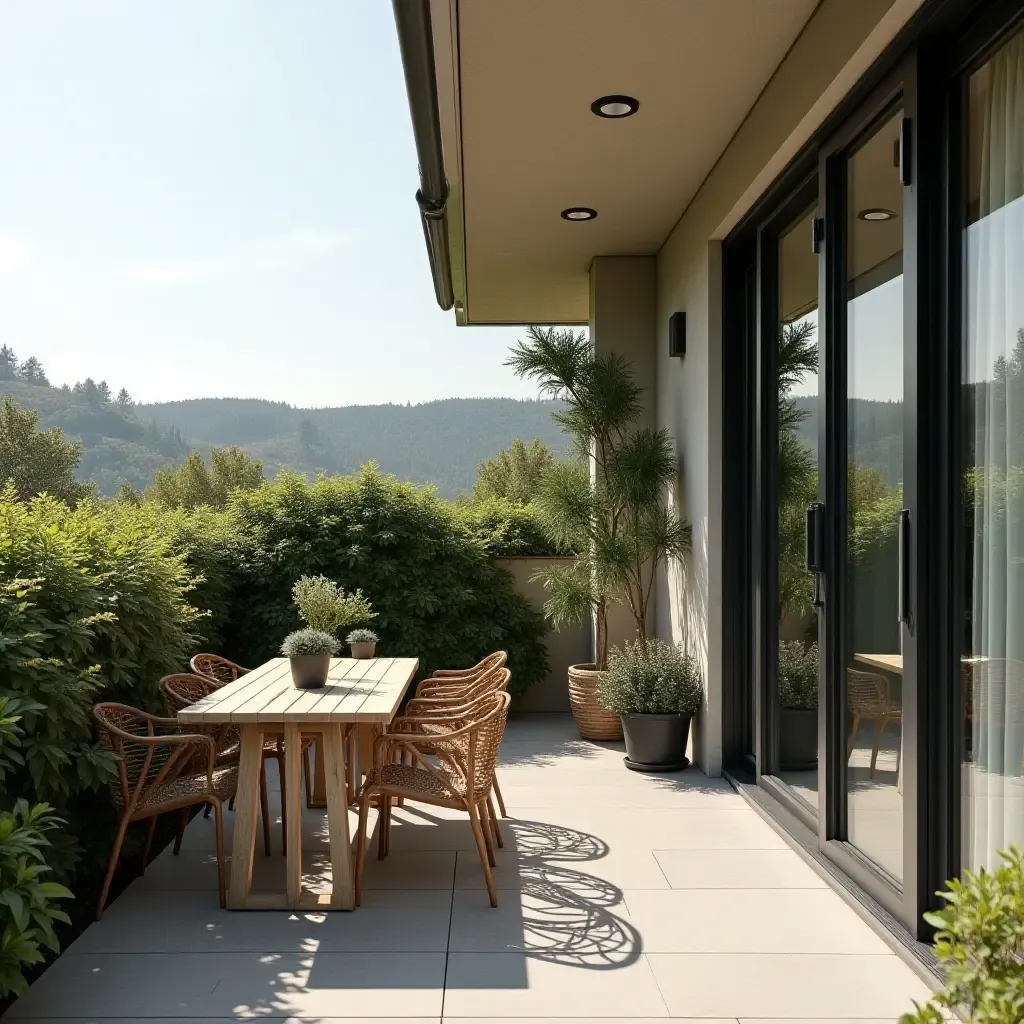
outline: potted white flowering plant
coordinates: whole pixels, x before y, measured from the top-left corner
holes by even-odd
[[[599,684],[598,695],[603,705],[620,716],[626,745],[626,766],[637,771],[668,771],[683,768],[689,763],[685,755],[688,741],[691,719],[701,705],[703,696],[702,676],[696,660],[677,647],[656,638],[636,641],[621,648],[613,648],[609,656],[608,667]]]

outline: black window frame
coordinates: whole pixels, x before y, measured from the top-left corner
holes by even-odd
[[[724,632],[724,764],[739,777],[754,778],[783,822],[789,814],[818,835],[819,850],[917,938],[931,938],[921,913],[938,905],[935,890],[961,870],[960,764],[963,756],[963,685],[958,671],[964,610],[960,432],[962,183],[966,149],[962,136],[965,81],[1024,23],[1024,0],[928,0],[724,242],[723,336],[724,542],[723,554]],[[773,262],[764,252],[771,235],[791,223],[808,182],[821,174],[820,153],[845,132],[855,134],[858,117],[875,118],[885,93],[901,81],[898,91],[912,121],[914,186],[903,215],[912,219],[913,252],[905,253],[905,307],[911,307],[919,359],[911,371],[915,392],[914,432],[922,442],[916,454],[917,480],[913,590],[924,614],[917,621],[917,679],[928,679],[904,725],[904,760],[912,758],[916,770],[904,775],[904,839],[912,844],[901,886],[895,886],[861,854],[836,838],[842,820],[842,803],[830,798],[815,822],[802,801],[765,768],[773,767],[775,729],[766,688],[768,658],[773,647],[765,621],[766,587],[774,572],[774,502],[764,500],[773,486],[771,469],[765,472],[775,398],[766,395],[766,352],[775,348]],[[734,312],[737,281],[747,281],[756,272],[758,321],[753,327]],[[843,695],[823,692],[819,742],[825,744],[826,717],[835,729],[843,708],[825,709]],[[845,794],[838,765],[819,759],[819,771],[830,773],[821,790]],[[832,736],[830,759],[836,763],[844,746]],[[819,288],[819,310],[837,309]]]

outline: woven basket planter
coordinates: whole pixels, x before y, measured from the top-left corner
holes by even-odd
[[[568,667],[568,687],[570,706],[582,738],[598,741],[613,741],[622,740],[623,734],[619,715],[604,708],[598,700],[597,689],[602,673],[596,670],[593,665],[573,665]]]

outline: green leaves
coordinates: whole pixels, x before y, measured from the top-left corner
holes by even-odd
[[[72,893],[63,885],[44,879],[49,870],[44,861],[44,851],[50,845],[46,834],[65,824],[48,804],[30,805],[22,798],[15,803],[13,811],[0,812],[0,927],[2,934],[0,945],[0,997],[23,992],[26,988],[23,967],[43,962],[42,948],[58,953],[59,944],[53,929],[53,922],[69,923],[68,917],[53,901],[72,898]]]
[[[548,615],[554,622],[579,619],[581,603],[587,595],[597,618],[597,665],[604,666],[607,655],[607,603],[626,597],[639,638],[646,637],[648,613],[656,573],[663,560],[682,558],[690,551],[690,528],[668,497],[678,469],[669,433],[635,425],[643,410],[643,391],[626,359],[618,352],[595,357],[584,332],[530,326],[526,340],[518,342],[507,362],[518,375],[536,381],[543,394],[563,400],[566,408],[553,417],[572,438],[575,460],[548,468],[534,499],[549,537],[558,546],[581,553],[577,572],[549,574],[544,580],[549,592]]]
[[[1024,851],[1012,846],[998,855],[1002,863],[993,871],[965,872],[963,880],[948,881],[946,890],[939,893],[946,905],[942,911],[925,914],[925,919],[936,928],[935,952],[946,971],[946,989],[928,1004],[901,1018],[901,1024],[937,1024],[942,1018],[941,1007],[958,1013],[971,1024],[1019,1024],[1024,1018],[1024,968],[1020,959],[1024,951]]]
[[[484,544],[464,525],[462,512],[425,489],[406,484],[366,466],[358,476],[325,478],[310,485],[300,478],[285,475],[257,490],[235,494],[230,510],[240,546],[233,564],[234,579],[228,614],[222,621],[226,651],[244,664],[257,664],[274,654],[278,641],[297,625],[290,593],[297,577],[325,575],[349,591],[359,589],[375,611],[374,630],[380,634],[378,656],[415,655],[421,659],[421,671],[470,665],[494,649],[508,649],[513,693],[520,692],[546,673],[543,618],[514,590],[509,576],[493,565]]]
[[[817,710],[818,706],[818,648],[817,641],[807,645],[798,640],[780,640],[778,654],[778,681],[780,707],[791,709]]]
[[[351,626],[368,622],[377,616],[359,588],[347,594],[343,587],[322,575],[312,576],[304,575],[292,586],[292,596],[301,618],[312,630],[334,635]]]
[[[607,669],[598,685],[598,697],[605,707],[620,714],[672,714],[693,715],[701,705],[703,694],[703,683],[699,665],[692,656],[659,639],[637,640],[610,652]]]

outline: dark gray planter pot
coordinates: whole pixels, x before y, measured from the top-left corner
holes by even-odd
[[[326,683],[330,667],[330,655],[303,655],[289,657],[293,685],[298,689],[314,689],[323,687]]]
[[[350,643],[350,651],[353,659],[372,659],[375,655],[375,642]]]
[[[780,767],[784,770],[810,770],[816,766],[818,755],[818,710],[804,709],[781,708],[779,720],[779,751]]]
[[[627,754],[625,762],[630,769],[638,771],[670,771],[685,768],[689,762],[685,755],[689,733],[691,717],[678,714],[621,714],[621,718]]]

